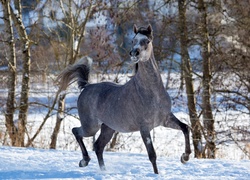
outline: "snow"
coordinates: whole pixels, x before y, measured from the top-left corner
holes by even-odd
[[[239,161],[231,160],[225,160],[217,159],[213,160],[205,159],[199,159],[201,160],[191,158],[186,164],[182,164],[179,159],[176,158],[158,157],[157,162],[159,171],[159,175],[154,174],[151,164],[146,154],[124,153],[104,152],[104,158],[106,165],[106,171],[100,171],[97,160],[94,152],[89,152],[91,160],[88,166],[83,168],[78,167],[78,164],[81,159],[81,151],[50,150],[27,148],[19,148],[3,146],[0,149],[0,157],[1,161],[0,166],[0,179],[86,179],[90,180],[95,179],[127,179],[141,179],[145,180],[150,179],[195,179],[207,179],[229,179],[246,180],[250,178],[250,160],[244,160]]]
[[[53,112],[46,122],[42,130],[35,140],[32,145],[44,149],[22,148],[17,148],[4,146],[0,146],[0,179],[198,179],[250,179],[250,163],[249,158],[238,145],[229,140],[231,135],[236,139],[242,139],[237,131],[232,127],[249,127],[249,114],[239,113],[232,111],[220,111],[215,113],[216,124],[215,124],[217,131],[222,133],[217,134],[217,159],[213,160],[203,159],[199,160],[193,158],[194,153],[190,154],[191,160],[184,165],[180,162],[180,157],[184,150],[184,140],[182,132],[162,127],[158,127],[151,131],[152,140],[158,157],[157,162],[160,175],[155,175],[146,153],[146,149],[142,140],[139,132],[122,134],[118,134],[116,145],[112,150],[117,152],[111,152],[105,151],[104,156],[107,171],[100,171],[95,153],[90,151],[91,160],[88,167],[83,168],[77,167],[81,157],[80,148],[71,132],[71,128],[80,126],[80,122],[77,118],[76,102],[79,94],[76,83],[67,91],[66,106],[68,109],[62,122],[57,144],[57,150],[43,150],[49,147],[52,132],[55,125],[56,117],[56,112]],[[178,93],[179,77],[178,73],[171,73],[171,87],[168,91],[173,98],[173,111],[178,118],[185,123],[190,124],[187,112],[186,100],[185,95]],[[48,84],[34,83],[31,84],[30,98],[30,102],[35,102],[41,104],[51,105],[57,89],[49,82]],[[29,107],[28,123],[27,127],[30,137],[33,136],[42,122],[47,112],[47,108],[34,105]],[[0,144],[9,145],[9,141],[5,139],[5,134],[4,115],[0,113]],[[85,145],[89,151],[93,148],[93,138],[84,138]],[[119,79],[119,83],[124,83],[129,80],[129,76],[125,75],[121,75]],[[92,82],[103,80],[101,75],[94,74],[92,77]],[[117,76],[109,74],[105,79],[112,81]],[[242,143],[242,149],[246,148],[250,145],[247,141]],[[165,73],[163,76],[164,85],[167,78]],[[1,90],[3,96],[7,91]],[[199,82],[195,84],[197,90]],[[203,148],[204,144],[200,144],[200,148]],[[108,143],[106,150],[110,149]],[[18,114],[14,113],[16,119]],[[194,146],[191,144],[192,152]],[[192,144],[192,136],[190,142]]]

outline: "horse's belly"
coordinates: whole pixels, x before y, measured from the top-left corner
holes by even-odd
[[[111,119],[109,116],[109,119],[103,118],[102,117],[101,121],[112,129],[118,132],[126,133],[131,132],[139,131],[140,129],[138,124],[133,122],[132,119]]]
[[[118,132],[125,132],[123,133],[139,131],[142,126],[146,126],[150,130],[158,126],[163,125],[167,116],[168,112],[166,111],[158,111],[157,113],[155,112],[149,112],[144,115],[131,112],[129,113],[119,112],[121,113],[106,113],[106,114],[99,117],[100,121],[102,122],[114,130]]]

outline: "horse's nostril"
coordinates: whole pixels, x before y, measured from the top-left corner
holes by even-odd
[[[129,54],[131,55],[129,56],[138,56],[140,53],[140,49],[136,48],[137,49],[132,49]]]
[[[135,53],[132,49],[130,52],[130,56],[135,56]]]
[[[139,51],[137,49],[136,54],[137,57],[139,55]]]

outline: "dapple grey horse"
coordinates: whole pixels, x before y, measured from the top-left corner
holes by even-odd
[[[81,123],[81,127],[76,127],[72,129],[74,135],[81,148],[83,158],[78,165],[83,168],[88,165],[90,158],[82,139],[84,137],[94,136],[100,128],[101,130],[100,134],[94,145],[94,149],[97,156],[99,165],[101,170],[105,170],[103,156],[103,152],[106,145],[111,139],[115,131],[120,132],[129,132],[140,131],[141,136],[146,147],[148,155],[153,167],[154,173],[158,174],[158,170],[156,162],[156,154],[152,142],[150,132],[154,127],[163,126],[180,130],[184,133],[185,141],[185,152],[181,157],[181,162],[184,163],[189,160],[189,156],[191,152],[189,138],[189,130],[188,126],[177,119],[171,111],[171,101],[169,96],[164,87],[156,61],[154,57],[152,39],[153,41],[153,31],[151,25],[146,28],[142,27],[138,29],[135,25],[134,30],[135,35],[132,42],[133,46],[130,53],[131,59],[134,63],[138,63],[137,73],[124,85],[120,85],[109,82],[104,82],[93,84],[88,84],[88,78],[91,65],[90,59],[84,58],[79,62],[67,68],[60,74],[58,78],[61,82],[61,89],[64,90],[72,82],[76,79],[81,90],[77,104],[78,111]]]

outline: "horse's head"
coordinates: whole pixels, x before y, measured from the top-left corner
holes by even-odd
[[[135,24],[134,26],[134,33],[136,34],[132,42],[133,46],[131,51],[130,52],[131,60],[135,63],[140,62],[138,61],[144,62],[148,60],[149,60],[150,57],[152,52],[153,46],[152,48],[153,32],[151,25],[147,25],[149,26],[146,28],[143,27],[137,28]]]

